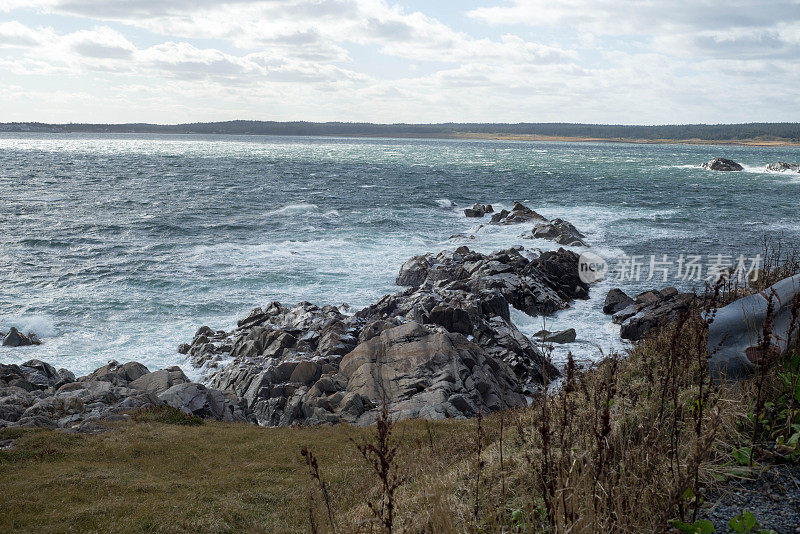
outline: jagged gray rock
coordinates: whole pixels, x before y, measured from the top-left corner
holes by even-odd
[[[615,288],[609,291],[605,299],[602,311],[603,313],[612,315],[622,310],[635,303],[635,301],[626,294],[620,288]]]
[[[432,419],[467,417],[508,407],[525,405],[525,398],[517,392],[518,388],[511,371],[461,334],[448,332],[440,327],[425,327],[413,321],[387,330],[358,346],[341,361],[340,373],[347,381],[346,391],[370,400],[374,406],[385,402],[392,417],[399,418],[421,417]],[[356,421],[361,424],[375,422],[376,411],[366,411]]]
[[[550,221],[536,224],[530,234],[523,234],[523,238],[537,238],[550,240],[562,245],[569,246],[577,246],[588,247],[588,245],[584,240],[586,236],[578,230],[574,225],[560,218],[557,218]]]
[[[428,254],[412,258],[402,266],[396,281],[398,285],[420,286],[425,282],[439,282],[460,283],[473,292],[484,290],[498,290],[516,308],[532,316],[546,315],[568,307],[571,300],[588,298],[588,286],[578,275],[578,255],[562,248],[555,252],[545,252],[537,257],[527,253],[521,246],[486,255],[471,251],[463,245],[452,252],[445,251],[436,255]]]

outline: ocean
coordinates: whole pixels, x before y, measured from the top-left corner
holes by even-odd
[[[591,298],[548,318],[532,318],[516,311],[511,316],[524,333],[575,327],[578,342],[556,348],[556,358],[564,359],[567,350],[588,361],[624,347],[616,328],[600,310],[608,289],[618,286],[630,293],[672,285],[685,289],[703,286],[698,280],[662,279],[663,269],[650,281],[647,268],[652,256],[675,267],[680,256],[697,255],[705,265],[714,257],[753,259],[761,251],[764,237],[800,244],[800,174],[767,172],[764,165],[777,161],[800,162],[800,148],[399,139],[173,135],[0,134],[0,332],[11,326],[40,335],[42,346],[0,349],[1,363],[18,363],[35,357],[83,375],[110,360],[142,362],[152,370],[176,364],[197,376],[177,350],[202,325],[229,330],[254,307],[276,300],[286,303],[349,304],[354,310],[400,289],[393,284],[401,263],[414,255],[462,246],[486,253],[515,245],[545,250],[559,248],[554,242],[520,238],[532,225],[490,226],[487,219],[467,219],[462,210],[476,202],[509,208],[517,199],[548,218],[565,218],[586,234],[592,251],[614,266],[633,256],[644,264],[640,277],[609,277],[591,287]],[[714,157],[730,157],[745,166],[744,172],[723,173],[701,169],[699,164]]]

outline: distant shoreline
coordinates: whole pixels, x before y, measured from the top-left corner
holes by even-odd
[[[298,133],[222,132],[166,131],[101,131],[97,130],[67,131],[39,130],[0,130],[0,134],[45,133],[70,135],[75,134],[107,134],[116,135],[125,134],[148,135],[212,135],[302,137],[331,138],[335,137],[354,138],[415,139],[472,140],[522,141],[575,143],[584,142],[619,144],[650,144],[654,145],[669,144],[694,145],[717,145],[763,147],[800,147],[800,141],[789,139],[741,139],[733,140],[692,138],[688,139],[655,139],[618,137],[614,138],[571,136],[553,136],[533,134],[508,134],[469,132],[437,133],[430,134],[420,133],[407,134],[339,133],[318,134]]]
[[[489,134],[464,132],[454,134],[445,138],[460,139],[518,141],[567,142],[629,143],[634,144],[675,144],[698,145],[722,145],[767,147],[800,146],[800,141],[785,139],[754,139],[730,140],[680,139],[653,139],[631,138],[604,138],[557,136],[531,135],[501,134]]]
[[[233,120],[229,121],[173,124],[129,123],[108,124],[92,123],[74,123],[58,124],[35,122],[0,123],[0,132],[18,133],[143,134],[304,136],[320,137],[454,139],[517,141],[624,143],[649,144],[735,145],[746,146],[777,147],[800,146],[800,123],[685,124],[661,125],[621,125],[566,123],[401,123],[386,124],[349,122],[330,122]]]

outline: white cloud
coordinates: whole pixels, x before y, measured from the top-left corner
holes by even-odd
[[[796,0],[653,0],[637,1],[602,0],[513,0],[502,5],[477,8],[467,14],[473,18],[497,25],[563,26],[587,29],[597,33],[616,34],[628,33],[637,34],[650,34],[679,30],[727,30],[768,27],[780,22],[791,22],[800,20],[800,3]]]
[[[442,22],[425,9],[411,10],[392,0],[3,0],[0,11],[25,10],[26,20],[42,14],[42,25],[0,21],[0,76],[13,75],[16,86],[25,86],[25,76],[42,75],[83,88],[72,93],[81,104],[89,94],[106,115],[142,121],[153,112],[187,120],[234,118],[400,121],[501,121],[680,122],[750,120],[799,120],[800,86],[800,0],[674,0],[623,2],[611,0],[485,0],[485,5]],[[58,24],[71,20],[68,31]]]
[[[0,47],[28,47],[35,46],[40,44],[53,33],[51,29],[39,29],[38,31],[28,27],[16,21],[8,21],[10,22],[0,23]]]

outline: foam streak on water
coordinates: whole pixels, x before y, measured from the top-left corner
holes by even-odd
[[[523,200],[545,216],[566,218],[586,233],[596,252],[609,259],[625,254],[757,253],[764,232],[783,233],[785,238],[798,242],[797,205],[800,183],[793,174],[763,172],[767,162],[800,160],[798,148],[779,148],[515,142],[200,136],[0,134],[0,273],[0,331],[12,326],[37,332],[46,342],[40,347],[0,350],[0,362],[17,362],[36,357],[83,373],[112,359],[141,361],[153,369],[184,362],[175,350],[202,324],[228,329],[253,307],[272,301],[365,305],[396,289],[393,282],[399,267],[411,255],[464,245],[485,252],[516,245],[553,249],[552,242],[519,239],[528,226],[488,227],[485,220],[464,218],[460,210],[477,202],[509,207],[514,200]],[[606,291],[615,284],[609,281],[592,289],[592,298],[546,320],[548,329],[576,327],[579,341],[570,347],[586,359],[619,346],[615,329],[599,310]],[[718,155],[742,162],[745,173],[713,173],[696,166]],[[514,317],[528,335],[540,329],[543,321],[515,313]],[[625,285],[632,293],[655,284],[643,281]]]

